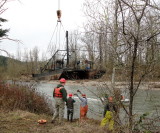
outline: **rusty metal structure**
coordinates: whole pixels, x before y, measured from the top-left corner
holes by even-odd
[[[40,68],[40,72],[36,74],[32,74],[32,77],[36,79],[50,79],[48,80],[64,78],[69,79],[96,79],[101,77],[105,72],[105,70],[95,69],[93,69],[93,62],[88,60],[83,61],[78,59],[76,56],[76,50],[69,50],[68,37],[68,31],[66,31],[66,48],[67,49],[63,50],[58,49],[48,61],[44,66],[45,67]],[[57,24],[60,23],[61,25],[61,15],[62,13],[60,9],[58,10],[57,11],[57,15],[58,21],[57,19]]]
[[[66,43],[67,47],[66,50],[57,50],[54,54],[48,61],[44,66],[45,67],[40,68],[40,73],[36,74],[33,74],[33,78],[40,79],[59,79],[63,77],[63,78],[70,79],[96,79],[101,77],[105,72],[105,70],[95,69],[93,69],[93,62],[87,60],[83,61],[79,60],[74,56],[76,52],[76,50],[74,50],[70,51],[68,47],[68,42],[67,40]],[[66,31],[66,39],[68,40],[68,31]]]

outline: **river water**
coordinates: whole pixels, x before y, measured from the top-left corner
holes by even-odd
[[[134,107],[133,112],[137,115],[141,115],[144,113],[149,113],[150,117],[151,116],[157,115],[160,116],[160,104],[159,100],[160,94],[160,90],[153,90],[139,89],[137,92],[137,93],[134,100]],[[85,85],[76,85],[72,84],[68,85],[66,83],[65,87],[67,91],[68,95],[70,93],[75,94],[73,93],[77,93],[78,88],[80,90],[87,95],[88,100],[89,110],[87,115],[89,118],[93,118],[98,120],[102,119],[103,115],[103,106],[99,99],[97,99],[97,97],[92,93],[96,93],[97,89],[95,86],[87,86],[87,90]],[[58,85],[55,83],[40,82],[36,84],[36,88],[38,92],[43,93],[48,99],[49,105],[52,107],[50,108],[54,108],[54,100],[52,96],[54,87],[55,87]],[[74,105],[74,118],[79,118],[79,109],[80,101],[78,98],[74,96],[73,98],[77,101],[76,102]],[[121,114],[120,116],[122,120],[123,118],[124,116],[125,118],[125,112],[124,114],[123,109],[121,109]],[[66,108],[65,110],[65,119],[66,117]],[[126,102],[125,104],[127,104]]]

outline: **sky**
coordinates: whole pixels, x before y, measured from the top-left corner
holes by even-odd
[[[48,46],[51,39],[52,34],[56,26],[57,22],[57,16],[56,12],[59,8],[62,12],[62,16],[61,19],[64,30],[73,31],[74,29],[78,29],[82,24],[84,19],[84,15],[82,9],[82,5],[84,1],[85,0],[20,0],[20,2],[19,2],[15,0],[6,4],[4,7],[9,8],[0,16],[8,20],[8,22],[3,23],[3,28],[9,28],[10,30],[8,34],[10,38],[19,40],[23,43],[18,43],[11,41],[3,40],[0,44],[0,49],[3,49],[7,51],[12,55],[16,55],[17,51],[19,50],[23,51],[32,49],[36,46],[37,46],[41,53],[46,51]],[[3,52],[0,52],[0,55],[7,55]]]

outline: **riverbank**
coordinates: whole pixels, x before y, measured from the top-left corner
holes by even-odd
[[[103,77],[105,78],[95,79],[87,79],[81,80],[83,79],[79,80],[67,80],[66,86],[67,85],[80,85],[91,86],[95,86],[106,85],[111,86],[111,80],[107,79],[109,80],[105,80],[108,78]],[[154,90],[160,90],[160,81],[158,78],[157,80],[153,80],[155,81],[151,80],[149,82],[149,80],[141,82],[140,89],[144,89],[145,90],[149,89]],[[119,81],[120,82],[115,82],[115,87],[120,88],[128,88],[129,84],[129,82]],[[27,77],[23,76],[17,81],[31,82],[31,81],[35,82],[35,81],[35,79],[34,81],[31,75]],[[60,83],[59,82],[59,80],[40,80],[36,81],[37,82],[46,82],[56,84]],[[135,82],[135,85],[139,83],[137,82]]]
[[[52,124],[50,123],[52,116],[51,112],[46,113],[47,106],[42,106],[43,101],[46,101],[45,99],[39,97],[38,93],[35,93],[34,87],[32,86],[38,82],[32,81],[31,86],[30,88],[26,88],[26,90],[24,86],[17,85],[19,86],[8,86],[8,84],[4,84],[0,85],[1,89],[0,93],[2,97],[0,99],[0,108],[0,123],[1,123],[0,127],[0,131],[3,133],[28,133],[32,132],[37,133],[75,133],[75,132],[80,133],[107,133],[106,128],[108,127],[105,127],[105,129],[100,128],[100,121],[102,118],[98,120],[90,119],[88,119],[85,123],[79,123],[78,119],[76,120],[72,123],[66,121],[62,124],[60,125],[56,124]],[[76,85],[88,85],[92,83],[93,87],[94,86],[101,83],[93,81],[73,81],[67,80],[66,88],[67,86],[69,91],[73,90],[77,91]],[[55,85],[60,82],[58,80],[56,81],[41,81],[39,84],[44,91],[46,91],[45,95],[51,94],[53,85],[54,83]],[[143,98],[144,100],[146,96],[142,96],[141,100],[138,98],[136,98],[136,106],[143,102],[143,108],[148,111],[151,112],[153,108],[153,104],[151,108],[147,108],[145,109]],[[96,116],[94,112],[97,108],[96,105],[92,106],[93,102],[92,104],[89,100],[89,107],[93,109],[88,111],[88,116],[89,118],[93,118],[94,117],[89,117],[90,112],[91,113],[95,116]],[[40,119],[46,119],[47,123],[43,125],[39,125],[37,121]],[[154,100],[155,105],[158,100],[155,97],[158,99],[159,95],[154,96]],[[121,131],[122,129],[123,131],[128,128],[126,127],[121,127]],[[72,84],[75,86],[68,87]],[[156,90],[154,93],[158,94]],[[44,105],[48,105],[45,102],[44,103]],[[157,103],[156,107],[160,104]],[[103,84],[104,84],[104,82],[100,82]],[[92,87],[89,89],[93,89]],[[148,103],[146,107],[148,107]],[[151,111],[147,110],[151,109]],[[79,108],[78,111],[76,112],[79,112]],[[142,105],[139,106],[142,107]],[[25,89],[26,91],[23,90]],[[35,96],[34,93],[36,94]],[[139,93],[142,94],[144,93]],[[78,117],[73,117],[76,118]]]
[[[43,114],[39,115],[34,113],[32,113],[25,111],[18,110],[14,111],[7,112],[3,111],[0,111],[0,129],[1,133],[76,133],[74,132],[79,133],[106,133],[106,129],[100,128],[99,123],[100,125],[100,122],[92,119],[88,119],[85,123],[79,123],[79,121],[78,120],[74,120],[74,122],[70,123],[65,120],[63,124],[53,124],[50,122],[52,117],[52,116],[47,115]],[[43,119],[47,120],[47,123],[45,124],[39,124],[37,121],[41,119]]]
[[[77,86],[75,85],[87,86],[91,86],[98,87],[104,85],[111,86],[111,82],[110,81],[94,80],[67,80],[66,85],[73,85]],[[150,89],[148,90],[160,90],[160,81],[156,81],[154,82],[142,82],[140,86],[140,89],[146,90]],[[118,88],[125,88],[127,89],[129,83],[125,82],[115,82],[115,87]],[[59,82],[59,80],[51,80],[53,81],[49,80],[51,81],[46,80],[42,80],[37,82],[47,83],[58,84]],[[135,85],[139,84],[137,83],[139,82],[135,82]]]
[[[34,88],[20,85],[9,85],[4,82],[0,82],[0,96],[1,94],[0,103],[0,133],[76,133],[74,132],[81,133],[92,133],[90,132],[97,133],[102,133],[106,132],[106,129],[104,129],[100,128],[100,121],[92,119],[87,119],[84,123],[80,123],[78,119],[75,119],[73,123],[67,122],[65,118],[62,124],[51,124],[52,114],[54,112],[50,112],[50,108],[49,108],[47,103],[50,102],[44,96],[36,92]],[[42,125],[37,122],[41,119],[43,119],[47,120],[47,123]]]

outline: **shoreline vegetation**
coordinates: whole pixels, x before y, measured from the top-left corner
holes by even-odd
[[[17,84],[9,85],[4,82],[0,81],[0,96],[1,94],[0,103],[0,131],[3,133],[28,133],[32,132],[37,133],[76,133],[74,132],[81,133],[109,133],[109,131],[107,131],[107,127],[103,128],[100,127],[100,120],[88,119],[83,123],[80,123],[78,119],[74,120],[75,121],[71,123],[66,121],[66,119],[65,118],[64,123],[59,125],[58,123],[54,124],[51,123],[52,113],[47,103],[47,99],[41,94],[35,92],[33,87],[28,88],[24,86],[16,85]],[[94,86],[97,84],[104,83],[104,81],[92,80],[73,80],[75,81],[68,80],[66,85],[78,85],[76,84],[83,85],[89,85]],[[160,82],[151,82],[146,85],[152,86],[149,88],[153,89],[160,90]],[[115,132],[117,133],[122,131],[125,133],[125,129],[127,132],[127,127],[118,127]],[[44,124],[38,124],[38,120],[40,120],[41,119],[46,119],[48,123]],[[57,84],[59,82],[58,80],[52,81],[44,80],[46,81],[39,81],[42,82],[49,83],[53,83]],[[124,82],[116,82],[116,86],[117,85],[121,87],[127,84]],[[141,83],[145,85],[147,84],[145,83]],[[32,80],[32,82],[36,82],[34,81]]]

